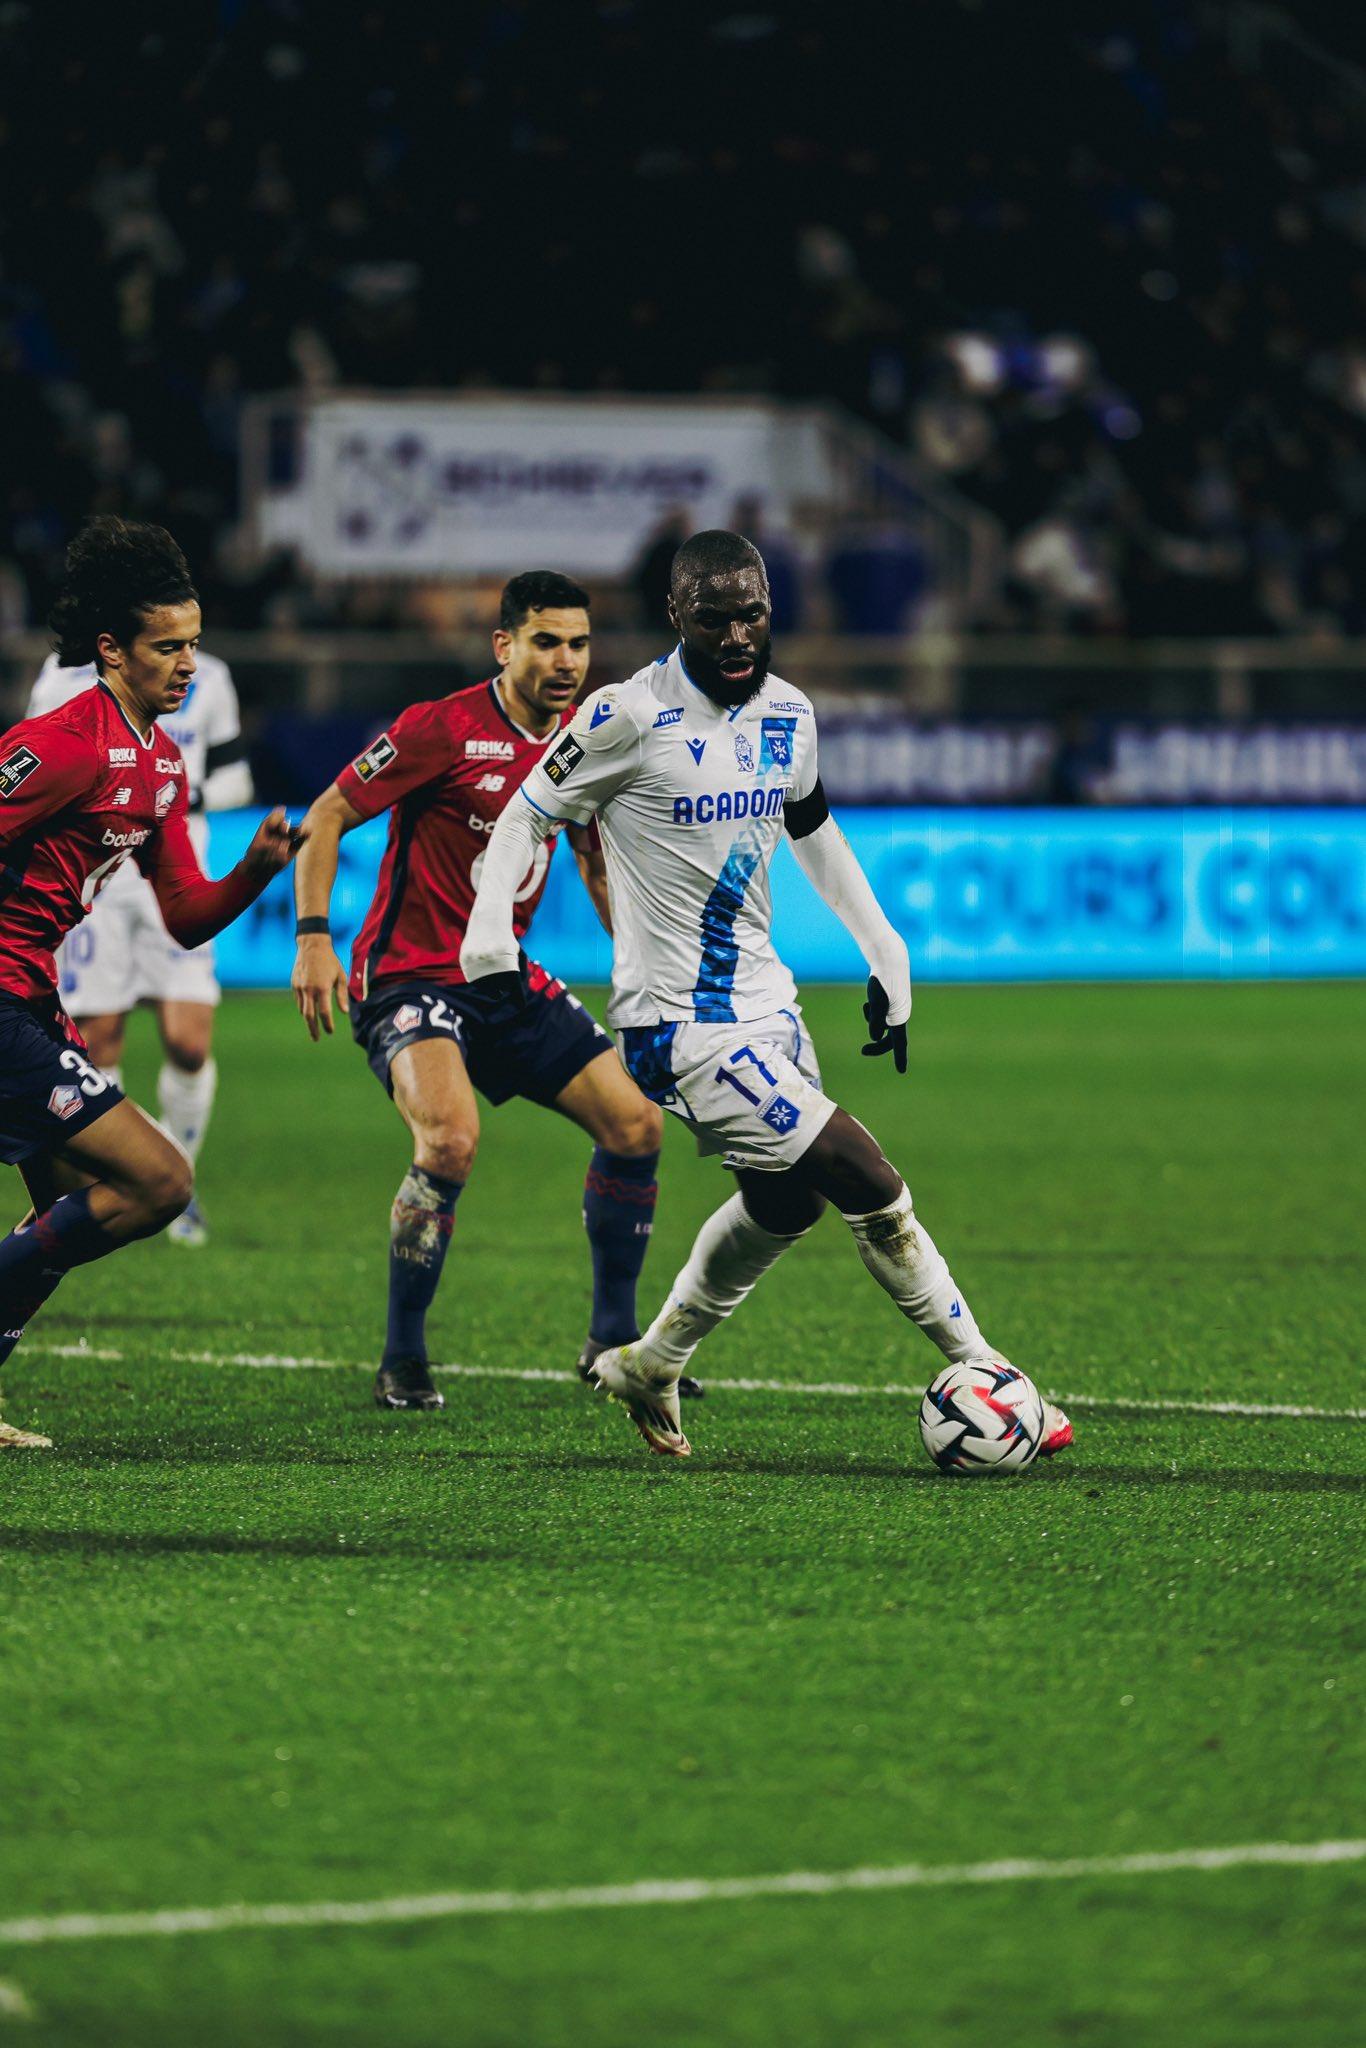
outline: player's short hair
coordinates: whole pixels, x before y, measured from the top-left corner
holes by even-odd
[[[520,574],[506,583],[501,596],[499,623],[502,630],[515,631],[532,611],[581,608],[587,611],[590,607],[590,598],[587,591],[562,573],[548,570],[535,570]]]
[[[690,596],[696,585],[707,578],[746,569],[757,569],[768,588],[766,567],[758,548],[742,535],[723,529],[710,529],[695,534],[685,541],[673,557],[670,575],[670,593],[675,601]]]
[[[65,556],[65,576],[48,617],[60,665],[70,667],[96,661],[98,637],[105,632],[125,647],[135,638],[149,612],[161,606],[198,603],[198,597],[185,556],[168,531],[158,526],[101,514],[89,520],[72,541]]]

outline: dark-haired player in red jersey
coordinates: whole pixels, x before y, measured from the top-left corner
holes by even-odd
[[[493,643],[500,673],[484,683],[405,710],[311,807],[304,824],[310,838],[295,875],[299,944],[292,989],[311,1034],[331,1033],[333,995],[413,1135],[413,1160],[391,1209],[387,1336],[373,1394],[382,1408],[434,1409],[444,1405],[430,1375],[424,1328],[451,1236],[455,1205],[473,1165],[480,1134],[476,1090],[495,1106],[515,1094],[557,1109],[595,1140],[583,1198],[593,1266],[593,1314],[578,1365],[584,1374],[599,1351],[637,1330],[636,1285],[652,1227],[662,1117],[627,1075],[609,1038],[561,983],[524,955],[520,988],[511,999],[466,986],[458,958],[487,840],[510,797],[567,723],[588,669],[589,598],[577,584],[552,571],[518,575],[505,587]],[[355,943],[349,982],[332,945],[327,913],[343,833],[391,808],[388,842],[374,899]],[[610,930],[602,856],[577,827],[571,837],[584,883]],[[522,939],[543,893],[554,841],[547,841],[518,895],[515,930]]]
[[[181,946],[195,947],[222,930],[257,897],[301,842],[280,810],[264,820],[241,862],[220,882],[204,876],[189,836],[186,779],[180,750],[155,721],[181,705],[194,675],[201,612],[184,556],[164,529],[104,517],[91,521],[72,544],[51,620],[64,664],[96,663],[99,683],[50,713],[23,721],[0,738],[0,1157],[19,1167],[32,1201],[31,1213],[0,1244],[0,1362],[9,1356],[29,1319],[70,1270],[160,1230],[185,1209],[193,1193],[193,1170],[183,1150],[95,1065],[58,999],[54,950],[81,920],[103,882],[130,856],[151,882],[167,928]],[[0,1443],[46,1445],[47,1440],[0,1424]]]

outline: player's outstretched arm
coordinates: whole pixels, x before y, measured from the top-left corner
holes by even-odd
[[[785,822],[796,857],[814,888],[852,935],[871,971],[865,1011],[871,1041],[862,1049],[873,1056],[892,1051],[898,1072],[906,1071],[906,1025],[913,1005],[908,948],[884,913],[850,845],[831,816],[819,778],[808,795],[785,804]]]
[[[518,790],[502,812],[482,858],[477,891],[460,954],[460,966],[468,982],[480,981],[492,976],[519,975],[519,948],[514,928],[514,906],[517,890],[533,865],[538,846],[561,821],[546,815]]]
[[[350,1010],[346,972],[336,952],[329,925],[330,898],[337,874],[340,839],[363,820],[334,782],[311,806],[302,825],[308,837],[295,872],[296,930],[296,959],[290,980],[295,1002],[315,1043],[321,1031],[333,1035],[332,999],[344,1013]]]
[[[210,880],[201,868],[188,831],[184,806],[178,803],[135,857],[151,883],[168,932],[176,943],[190,950],[217,935],[239,916],[289,862],[306,838],[303,829],[292,827],[283,808],[278,806],[261,821],[242,859],[221,881]]]

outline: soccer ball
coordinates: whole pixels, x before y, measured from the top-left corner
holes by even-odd
[[[1045,1433],[1044,1404],[1036,1387],[1024,1373],[1001,1360],[954,1363],[942,1370],[924,1393],[919,1416],[921,1436],[931,1460],[942,1471],[952,1473],[986,1473],[1021,1470],[1031,1464],[1038,1452]]]

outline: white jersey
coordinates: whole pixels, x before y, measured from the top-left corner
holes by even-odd
[[[544,814],[581,825],[596,817],[605,855],[613,924],[614,966],[608,1021],[620,1029],[663,1022],[740,1023],[773,1016],[793,1006],[796,984],[772,946],[769,864],[783,829],[783,801],[809,795],[817,777],[814,713],[804,693],[770,675],[752,700],[732,711],[716,705],[690,680],[677,649],[626,681],[587,698],[558,743],[522,784],[522,796]]]

